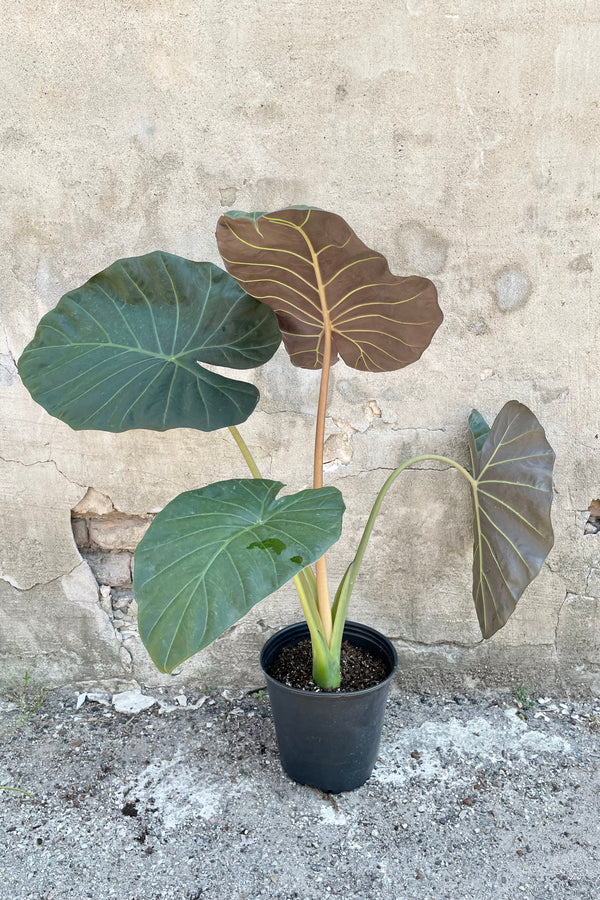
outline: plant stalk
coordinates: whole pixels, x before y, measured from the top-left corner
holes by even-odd
[[[324,355],[323,369],[321,375],[321,385],[315,445],[315,462],[313,482],[313,488],[319,488],[323,486],[324,431],[331,351],[331,340],[325,342],[329,345],[329,353]],[[326,639],[329,645],[331,638],[333,625],[328,580],[326,554],[316,561],[315,566],[319,615],[321,619]]]
[[[423,455],[410,459],[395,469],[389,476],[380,490],[373,506],[357,549],[356,555],[346,571],[337,591],[333,607],[334,628],[331,644],[332,650],[341,646],[342,636],[350,598],[377,516],[388,491],[400,473],[418,462],[429,461],[437,461],[448,465],[458,470],[469,482],[473,491],[476,491],[477,482],[465,468],[447,457],[436,455]]]
[[[323,486],[323,467],[325,432],[325,424],[332,351],[331,324],[326,301],[325,290],[321,276],[318,258],[311,242],[304,235],[312,258],[317,284],[324,324],[323,333],[323,352],[315,434],[313,478],[313,488],[319,488]],[[318,610],[327,643],[331,644],[333,624],[328,582],[326,557],[324,554],[315,564]]]
[[[249,449],[238,430],[235,426],[229,426],[229,429],[249,468],[251,473],[254,478],[260,478],[262,477],[257,465]]]
[[[316,599],[317,593],[315,577],[311,567],[307,566],[293,578],[294,583],[311,636],[315,655],[319,656],[319,650],[324,640]],[[248,466],[253,477],[262,478],[259,468],[242,436],[235,426],[229,426],[230,431]]]

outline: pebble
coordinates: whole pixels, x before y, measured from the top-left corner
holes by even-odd
[[[76,709],[79,710],[84,702],[88,701],[98,703],[104,706],[109,706],[111,702],[111,697],[109,693],[105,692],[84,692],[77,695]]]
[[[234,702],[243,699],[244,695],[244,691],[238,690],[225,689],[222,693],[223,698],[230,702]]]
[[[112,702],[113,706],[117,712],[135,715],[150,708],[158,702],[155,698],[141,693],[137,691],[125,691],[113,695]]]

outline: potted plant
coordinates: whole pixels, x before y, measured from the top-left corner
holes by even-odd
[[[306,621],[272,637],[262,652],[284,767],[295,780],[333,791],[352,789],[367,780],[374,764],[389,681],[397,662],[392,644],[372,629],[347,622],[348,604],[378,511],[390,487],[405,468],[424,459],[440,460],[462,472],[472,492],[474,541],[473,596],[483,638],[489,638],[506,623],[523,591],[539,571],[553,541],[550,513],[554,454],[535,415],[516,400],[506,404],[490,428],[475,410],[469,418],[470,471],[447,457],[426,454],[404,462],[388,478],[377,497],[353,559],[332,598],[329,589],[325,552],[340,536],[344,503],[338,488],[323,485],[323,451],[330,367],[339,359],[355,369],[372,372],[396,370],[419,360],[442,320],[434,285],[427,278],[393,276],[383,256],[364,245],[340,216],[312,208],[296,206],[269,214],[230,212],[219,219],[216,240],[227,270],[160,252],[119,260],[61,299],[56,308],[44,316],[18,364],[22,379],[37,403],[75,429],[127,430],[189,427],[207,431],[228,427],[253,477],[229,479],[178,495],[157,515],[136,551],[134,581],[140,636],[157,667],[167,673],[213,641],[256,603],[293,578]],[[264,364],[282,340],[293,365],[319,370],[312,488],[279,498],[282,483],[263,479],[237,425],[249,417],[259,399],[256,387],[205,368],[203,364],[243,369]],[[304,639],[311,640],[313,692],[282,684],[268,674],[271,666],[286,646],[299,647]],[[384,661],[379,683],[356,691],[340,690],[342,641]]]

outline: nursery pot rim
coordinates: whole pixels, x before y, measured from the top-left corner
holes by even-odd
[[[302,621],[285,626],[272,634],[264,644],[261,650],[259,659],[260,667],[267,681],[290,693],[305,696],[313,696],[317,698],[327,698],[331,700],[341,697],[361,697],[380,690],[392,680],[398,666],[398,657],[397,652],[392,641],[381,632],[370,626],[350,620],[346,620],[344,625],[343,640],[349,640],[352,644],[352,635],[346,635],[346,629],[358,628],[367,633],[382,638],[386,642],[388,651],[392,661],[390,671],[386,677],[370,687],[352,691],[345,691],[337,689],[329,691],[325,689],[309,690],[290,686],[272,677],[265,668],[264,660],[271,642],[278,638],[282,638],[285,632],[289,630],[298,629],[299,639],[292,643],[283,643],[281,649],[285,647],[294,646],[303,640],[310,639],[310,633],[306,621]]]

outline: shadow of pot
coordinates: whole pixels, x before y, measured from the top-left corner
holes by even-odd
[[[389,687],[398,662],[394,646],[385,636],[370,627],[346,621],[343,638],[354,645],[366,649],[386,662],[388,674],[384,681],[365,690],[350,692],[310,692],[289,687],[271,677],[268,672],[282,648],[294,646],[310,637],[306,622],[289,626],[273,635],[263,647],[260,658],[261,667],[266,679],[282,766],[287,775],[295,781],[331,793],[353,790],[363,785],[372,773],[377,757]]]

